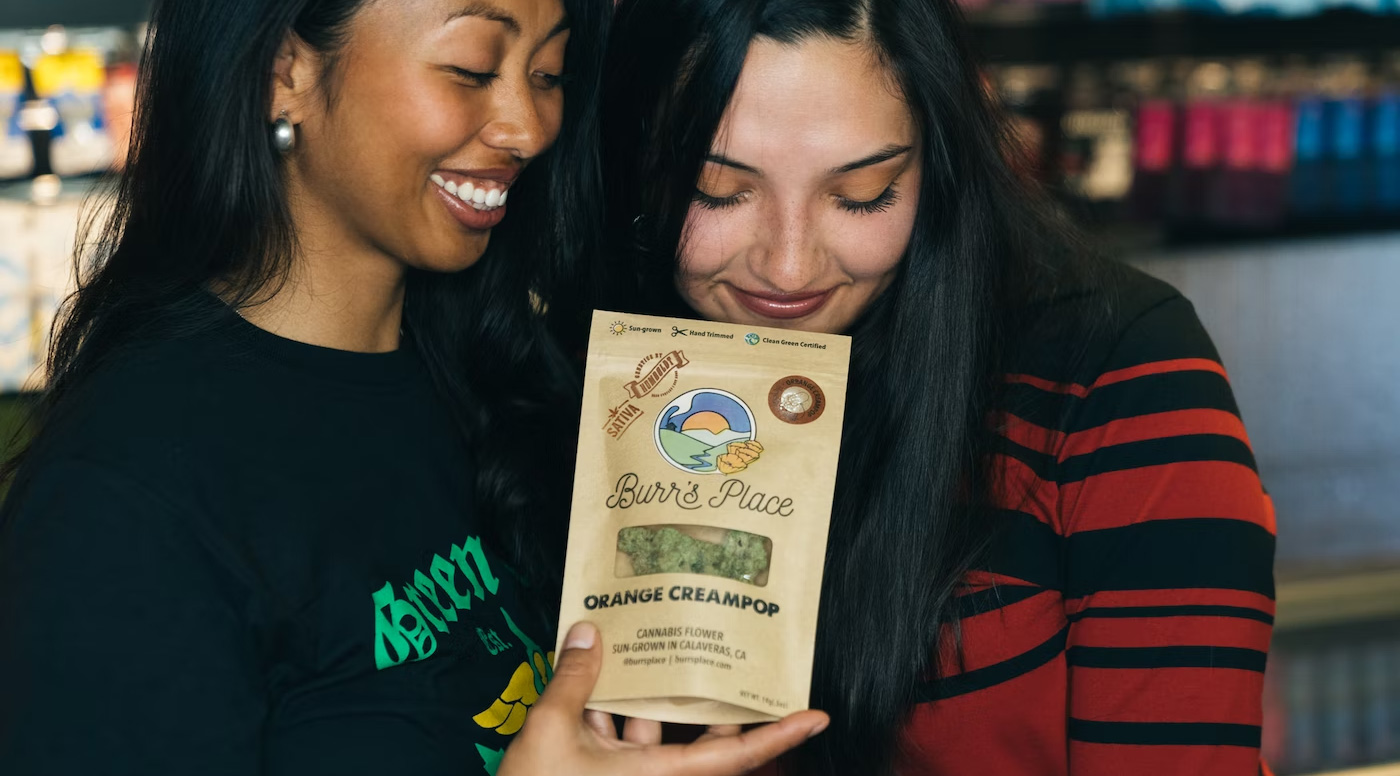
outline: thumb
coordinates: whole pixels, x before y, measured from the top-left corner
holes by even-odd
[[[595,686],[602,662],[599,633],[596,627],[590,623],[580,622],[572,627],[565,638],[563,649],[556,662],[553,677],[535,708],[551,709],[550,714],[567,714],[581,719],[586,704]]]

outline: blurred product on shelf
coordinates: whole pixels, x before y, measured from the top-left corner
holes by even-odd
[[[1375,163],[1377,206],[1384,211],[1400,213],[1400,51],[1388,57],[1383,67],[1376,75],[1370,134]]]
[[[0,179],[25,179],[48,172],[68,177],[98,173],[124,166],[134,107],[136,86],[136,35],[121,29],[68,29],[53,27],[39,31],[0,31],[0,129]]]
[[[56,176],[48,175],[20,184],[11,184],[0,189],[0,394],[42,388],[40,368],[47,350],[49,332],[60,303],[75,289],[74,244],[81,214],[88,215],[83,202],[92,189],[84,183],[66,185]]]
[[[125,167],[127,157],[130,135],[134,118],[137,77],[137,67],[129,62],[115,65],[109,69],[107,83],[103,93],[103,107],[113,145],[112,167],[119,170]]]
[[[1063,69],[1049,65],[998,65],[987,68],[1020,143],[1012,164],[1046,183],[1097,224],[1131,220],[1183,230],[1225,230],[1260,233],[1314,221],[1343,226],[1364,221],[1400,227],[1400,51],[1380,57],[1341,55],[1314,60],[1304,58],[1174,59],[1110,63],[1078,63]]]
[[[1270,654],[1265,687],[1264,756],[1278,775],[1308,774],[1394,761],[1400,754],[1400,631],[1400,623],[1384,622],[1379,624],[1346,626],[1357,634],[1353,639],[1320,632],[1280,635]]]
[[[1047,66],[1011,66],[994,70],[990,80],[997,89],[1010,116],[1011,164],[1019,173],[1042,180],[1053,173],[1054,165],[1049,153],[1058,145],[1059,83],[1058,69]]]
[[[0,391],[13,392],[20,388],[33,370],[31,275],[30,214],[28,208],[21,203],[6,199],[0,199],[0,276]]]
[[[1127,16],[1185,12],[1221,16],[1243,16],[1295,18],[1313,16],[1335,9],[1348,9],[1374,15],[1400,14],[1400,3],[1395,0],[960,0],[960,5],[970,14],[984,13],[991,9],[1011,9],[1024,11],[1040,7],[1063,6],[1082,6],[1085,13],[1095,17]]]
[[[1067,192],[1090,203],[1123,201],[1130,190],[1133,178],[1133,145],[1131,115],[1121,95],[1115,88],[1115,79],[1107,76],[1097,67],[1082,63],[1073,68],[1066,94],[1066,109],[1061,121],[1061,142],[1058,165]]]
[[[58,112],[59,122],[50,133],[49,164],[54,173],[61,175],[75,175],[106,170],[115,158],[111,139],[107,132],[102,110],[104,78],[100,55],[92,51],[69,51],[55,55],[45,55],[36,63],[32,73],[36,93],[41,99],[48,100]]]
[[[4,41],[0,41],[0,179],[21,177],[33,170],[34,160],[31,140],[20,124],[20,111],[24,103],[25,87],[25,77],[24,68],[17,51],[5,49]]]

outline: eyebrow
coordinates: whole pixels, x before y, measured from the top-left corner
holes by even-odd
[[[487,2],[478,0],[462,7],[448,16],[444,24],[466,17],[474,17],[496,22],[505,26],[508,31],[517,36],[521,34],[522,27],[517,19],[505,11]],[[547,41],[570,29],[570,20],[566,15],[556,23],[545,37]]]
[[[912,146],[906,146],[890,145],[871,155],[831,170],[831,174],[836,175],[847,173],[860,169],[876,165],[906,154],[912,150]]]
[[[522,27],[516,18],[503,10],[489,3],[478,1],[469,3],[450,14],[444,22],[446,24],[463,17],[475,17],[497,22],[505,26],[507,30],[516,35],[521,33]]]
[[[871,155],[833,169],[829,172],[834,175],[838,175],[879,164],[903,155],[912,150],[912,146],[890,145]],[[752,166],[719,154],[710,153],[706,158],[706,162],[717,164],[752,174],[762,176],[762,171]]]
[[[721,154],[716,154],[712,153],[706,156],[706,162],[733,168],[748,173],[761,176],[763,174],[758,169],[748,165],[729,158]]]

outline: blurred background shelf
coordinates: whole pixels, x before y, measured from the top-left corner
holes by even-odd
[[[1350,9],[1339,9],[1301,18],[1207,15],[1182,11],[1103,18],[1090,15],[1081,4],[1004,4],[968,13],[977,49],[990,62],[1061,63],[1123,60],[1156,57],[1218,57],[1315,55],[1386,50],[1400,45],[1400,15],[1376,15]]]
[[[0,4],[0,29],[42,29],[52,25],[64,25],[77,27],[122,26],[134,25],[147,19],[151,5],[150,0],[45,0],[38,2],[27,0],[7,0]]]
[[[1005,152],[1018,171],[1045,188],[1105,251],[1177,286],[1195,305],[1227,367],[1264,481],[1275,501],[1279,525],[1275,638],[1266,676],[1263,750],[1279,776],[1328,772],[1343,776],[1400,776],[1400,755],[1400,349],[1394,342],[1400,327],[1400,0],[1370,0],[1374,13],[1331,6],[1297,17],[1270,16],[1262,1],[1296,12],[1311,0],[1225,0],[1233,5],[1255,2],[1255,12],[1235,15],[1159,9],[1219,0],[964,0],[987,87],[1010,116],[1014,127]],[[122,165],[148,0],[0,0],[0,171],[0,275],[0,439],[10,440],[31,396],[13,393],[34,380],[55,309],[72,287],[71,262],[79,209],[107,172]],[[1106,15],[1131,3],[1158,4],[1152,13]]]

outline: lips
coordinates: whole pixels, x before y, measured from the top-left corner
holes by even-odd
[[[519,170],[492,169],[471,171],[441,170],[432,175],[431,179],[441,200],[447,208],[450,214],[466,227],[476,230],[488,230],[499,224],[503,218],[510,188]]]
[[[786,320],[801,318],[812,314],[824,306],[831,296],[833,289],[812,293],[790,294],[764,294],[744,291],[736,287],[731,287],[736,299],[748,309],[761,316],[773,319]]]

